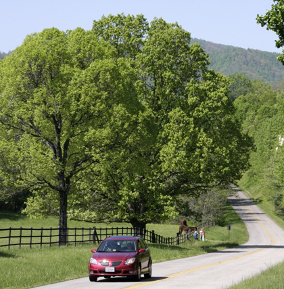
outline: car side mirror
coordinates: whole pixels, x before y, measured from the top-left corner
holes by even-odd
[[[140,248],[139,253],[142,253],[146,251],[145,249],[141,249]]]
[[[96,249],[91,249],[91,252],[95,253],[96,251]]]

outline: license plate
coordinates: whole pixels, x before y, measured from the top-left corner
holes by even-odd
[[[105,272],[115,272],[115,267],[105,267]]]

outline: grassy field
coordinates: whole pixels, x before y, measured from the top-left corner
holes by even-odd
[[[43,246],[42,248],[32,247],[32,249],[23,247],[20,249],[17,247],[13,247],[9,250],[6,248],[0,248],[0,288],[11,289],[15,289],[30,288],[42,285],[88,276],[88,262],[91,255],[91,249],[96,248],[97,244],[92,245],[75,246],[61,246],[60,248],[56,246]],[[206,229],[206,238],[205,242],[190,240],[179,246],[173,246],[154,244],[149,244],[154,263],[208,253],[245,243],[248,239],[248,234],[246,228],[240,219],[230,206],[227,205],[224,226],[215,226]],[[51,217],[39,220],[31,220],[25,216],[12,213],[0,213],[0,228],[17,227],[32,227],[36,228],[45,227],[57,227],[58,220]],[[159,224],[147,224],[147,230],[155,230],[156,233],[166,237],[172,237],[176,235],[179,225]],[[130,224],[93,224],[73,221],[69,221],[68,226],[73,227],[87,227],[98,226],[107,227],[127,225]],[[230,241],[227,229],[229,223],[232,227],[230,234]]]

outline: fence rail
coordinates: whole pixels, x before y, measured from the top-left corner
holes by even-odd
[[[67,228],[67,241],[66,245],[72,245],[76,246],[78,245],[98,243],[108,236],[115,235],[141,235],[149,243],[153,243],[173,245],[179,245],[183,243],[192,236],[187,234],[178,235],[174,237],[164,237],[155,233],[153,229],[152,231],[146,230],[139,230],[139,228],[127,227],[95,228],[97,227],[89,228],[75,228]],[[34,246],[44,246],[60,245],[60,232],[59,228],[31,228],[12,228],[11,227],[4,229],[0,229],[0,247],[8,247],[9,250],[11,246],[17,246],[20,248],[23,246],[27,246],[31,248]],[[197,227],[206,227],[215,225],[215,222],[208,222]]]

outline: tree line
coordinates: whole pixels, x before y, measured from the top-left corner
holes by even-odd
[[[226,188],[240,178],[248,166],[248,159],[253,144],[248,132],[242,130],[241,123],[235,114],[235,108],[230,97],[230,79],[209,68],[209,57],[198,43],[191,44],[190,33],[182,29],[177,23],[172,24],[156,18],[150,23],[141,15],[134,16],[121,14],[101,18],[93,23],[92,30],[86,31],[81,28],[65,32],[52,28],[27,36],[22,45],[0,61],[0,193],[2,201],[17,196],[28,195],[25,211],[31,218],[55,213],[59,218],[61,242],[66,242],[67,218],[95,221],[119,220],[130,222],[134,227],[145,228],[147,223],[165,221],[178,215],[179,200],[185,196],[189,198],[201,196],[210,191],[215,194],[218,190]]]
[[[243,132],[247,132],[253,139],[255,148],[252,152],[249,159],[250,167],[241,179],[242,183],[245,188],[256,187],[261,200],[271,203],[277,215],[284,219],[284,173],[284,153],[283,149],[284,133],[284,107],[283,80],[281,87],[275,91],[270,86],[259,81],[251,81],[247,79],[244,83],[246,83],[246,89],[238,96],[234,102],[236,109],[236,116],[241,121]],[[266,26],[267,29],[275,32],[278,38],[276,42],[276,47],[280,48],[284,46],[284,32],[283,28],[284,0],[274,0],[270,10],[264,15],[257,15],[257,21],[262,27]],[[277,58],[280,64],[284,65],[284,54],[282,53]]]

